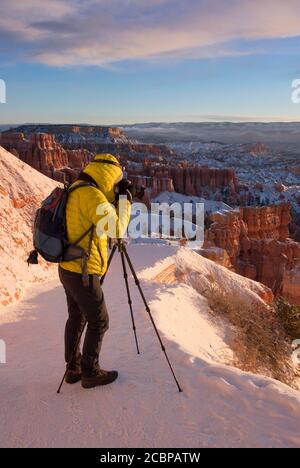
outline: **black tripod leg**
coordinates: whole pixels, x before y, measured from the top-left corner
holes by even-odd
[[[117,248],[117,244],[114,244],[114,245],[111,252],[108,260],[107,267],[105,274],[101,277],[100,282],[101,286],[102,285],[106,276],[111,263],[114,255]]]
[[[138,278],[136,274],[125,245],[123,245],[123,251],[125,255],[132,274],[134,278],[137,287],[139,291],[145,306],[147,312],[149,316],[154,329],[164,354],[177,386],[179,392],[183,392],[176,377],[175,373],[171,364],[165,348],[157,328],[152,315],[150,309],[146,300],[142,289]]]
[[[84,325],[81,332],[79,337],[78,338],[70,359],[68,363],[67,364],[66,369],[57,392],[59,394],[65,379],[67,373],[74,357],[75,357],[76,351],[80,343],[81,338],[83,334],[85,327],[85,325]]]
[[[126,288],[127,294],[131,317],[133,329],[135,340],[137,350],[137,354],[140,354],[138,342],[137,338],[136,329],[133,312],[132,306],[132,302],[130,292],[128,280],[128,276],[125,261],[123,249],[121,247],[120,251],[122,264],[124,277]]]

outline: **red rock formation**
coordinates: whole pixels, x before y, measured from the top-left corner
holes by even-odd
[[[241,208],[241,213],[243,221],[245,222],[248,228],[248,236],[252,239],[267,239],[267,238],[279,240],[284,240],[288,238],[289,234],[289,229],[288,227],[291,221],[291,205],[287,203],[283,204],[260,207],[249,207]]]
[[[155,176],[153,177],[152,192],[152,197],[154,197],[165,191],[172,192],[174,191],[173,180],[169,177],[160,177]]]
[[[93,153],[87,150],[83,149],[79,150],[66,150],[68,162],[68,167],[69,167],[75,170],[77,169],[81,171],[89,162],[91,162],[94,157]]]
[[[283,192],[285,188],[283,184],[279,183],[274,184],[274,187],[277,192]]]
[[[159,160],[174,155],[174,152],[166,146],[162,145],[157,145],[141,144],[128,138],[122,129],[110,127],[85,125],[65,125],[40,124],[36,125],[27,125],[21,126],[13,131],[9,130],[3,133],[11,133],[15,132],[22,133],[27,140],[31,135],[42,133],[54,136],[57,143],[70,150],[82,150],[82,147],[95,154],[96,153],[106,152],[115,154],[119,156],[122,163],[126,164],[128,157],[132,161],[140,162],[143,159],[149,157],[153,160]]]
[[[212,169],[205,167],[195,166],[197,167],[187,167],[179,168],[181,167],[170,168],[170,173],[173,180],[175,191],[181,193],[189,195],[200,195],[200,192],[205,188],[214,190],[218,189],[227,188],[229,189],[229,194],[235,194],[237,187],[237,179],[234,170],[230,169]]]
[[[153,198],[162,192],[166,191],[173,192],[174,190],[172,179],[170,177],[166,177],[163,173],[150,176],[145,176],[141,175],[133,174],[129,172],[128,176],[132,182],[138,185],[146,187],[150,193],[151,198]]]
[[[248,150],[252,156],[263,156],[271,153],[270,149],[264,144],[262,143],[257,143],[252,145],[251,145]]]
[[[16,155],[22,160],[45,175],[61,182],[65,182],[68,171],[63,170],[68,167],[74,170],[77,175],[93,158],[93,154],[86,150],[65,150],[61,145],[57,143],[54,136],[49,134],[39,133],[31,134],[27,139],[23,133],[11,132],[3,132],[0,136],[0,144],[7,150]]]
[[[104,138],[108,137],[115,138],[121,138],[125,136],[123,129],[111,127],[102,126],[80,125],[65,124],[65,125],[48,124],[42,125],[44,124],[32,125],[28,125],[21,126],[16,129],[17,132],[25,133],[26,135],[33,134],[41,133],[50,134],[58,137],[57,140],[60,140],[60,135],[63,139],[63,136],[80,135],[91,137],[89,136]]]
[[[290,225],[290,231],[292,239],[300,243],[300,227],[294,222],[293,221]]]
[[[295,175],[300,175],[300,165],[298,165],[298,166],[290,168],[290,171]]]
[[[7,149],[17,155],[23,160],[48,176],[57,178],[61,180],[67,172],[61,170],[67,167],[78,172],[91,160],[91,155],[97,152],[108,152],[118,155],[122,164],[128,167],[128,162],[140,164],[141,168],[137,171],[130,170],[131,175],[151,177],[150,185],[154,196],[163,191],[176,191],[187,195],[210,196],[212,192],[227,189],[228,201],[235,201],[237,186],[235,172],[231,169],[212,169],[205,167],[193,167],[184,162],[179,163],[178,167],[163,166],[161,162],[167,162],[170,157],[174,158],[174,152],[166,146],[158,145],[140,144],[127,138],[122,129],[116,128],[93,126],[61,125],[26,125],[14,131],[3,132],[1,137],[2,145]],[[141,165],[141,161],[145,161],[144,165]],[[215,196],[220,197],[217,192]]]
[[[209,256],[214,246],[225,250],[229,256],[230,262],[229,268],[242,275],[260,282],[271,288],[276,295],[282,295],[293,303],[300,304],[300,244],[289,238],[289,225],[291,221],[291,205],[286,203],[264,207],[247,207],[232,211],[211,214],[211,224],[205,233],[204,255]]]
[[[206,245],[214,245],[227,251],[231,261],[240,255],[241,247],[241,238],[245,238],[247,231],[247,227],[242,218],[240,209],[235,211],[221,212],[213,213],[210,218],[212,223],[206,234]]]
[[[228,195],[232,197],[236,196],[236,190],[238,184],[235,173],[232,169],[212,169],[205,167],[195,166],[188,166],[184,164],[183,167],[171,167],[154,164],[150,161],[146,160],[143,166],[138,169],[129,169],[128,174],[132,177],[142,176],[149,179],[147,186],[151,187],[153,192],[152,197],[158,194],[162,191],[174,191],[191,196],[209,196],[212,192],[216,192],[226,188]],[[220,199],[220,193],[216,193],[215,196]]]

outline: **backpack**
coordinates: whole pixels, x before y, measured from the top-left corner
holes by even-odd
[[[93,182],[82,182],[72,187],[65,185],[64,188],[56,187],[46,199],[42,203],[35,216],[33,232],[33,240],[34,250],[30,252],[27,262],[28,264],[38,264],[38,253],[47,261],[53,263],[59,263],[63,261],[69,261],[78,259],[82,259],[83,263],[83,274],[87,273],[87,261],[90,256],[94,231],[93,225],[85,232],[74,243],[69,243],[67,239],[66,218],[66,207],[69,194],[82,187],[92,186],[98,188]],[[82,248],[78,244],[89,234],[89,244],[87,252]]]

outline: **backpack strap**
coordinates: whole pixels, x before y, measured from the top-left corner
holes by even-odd
[[[72,243],[73,246],[77,246],[88,234],[92,234],[91,233],[94,229],[94,225],[91,225],[89,229],[82,234],[76,241]]]
[[[123,170],[123,166],[119,163],[114,161],[103,159],[98,159],[91,162],[96,163],[108,164],[116,166]]]
[[[89,278],[87,264],[91,254],[93,237],[94,236],[95,226],[92,224],[89,229],[82,234],[75,242],[68,244],[71,246],[76,247],[89,233],[89,241],[88,250],[83,252],[83,255],[81,260],[82,268],[82,278],[84,286],[87,287],[89,286]],[[87,180],[74,186],[68,189],[68,195],[78,188],[87,187],[93,187],[98,188],[95,181],[91,178],[89,178],[93,180]],[[65,225],[66,227],[66,220]]]
[[[93,187],[98,188],[95,182],[89,181],[83,181],[76,185],[73,185],[67,188],[68,194],[68,195],[79,188],[86,187]]]
[[[88,272],[87,263],[90,257],[92,246],[93,237],[95,228],[93,224],[89,230],[90,232],[89,240],[88,251],[87,251],[85,256],[82,259],[82,275],[83,285],[86,287],[90,286],[89,285],[89,277]]]
[[[98,188],[97,184],[94,178],[88,174],[82,171],[79,175],[77,179],[94,185]]]
[[[73,192],[79,188],[86,187],[93,187],[97,188],[96,184],[86,181],[88,182],[83,182],[71,187],[67,188],[67,194],[69,197],[69,194]],[[82,234],[82,235],[73,243],[69,245],[77,246],[93,229],[94,231],[94,225],[91,225],[89,229]],[[66,209],[65,211],[65,217],[64,221],[65,227],[65,235],[66,233],[66,225],[67,227],[66,218]]]

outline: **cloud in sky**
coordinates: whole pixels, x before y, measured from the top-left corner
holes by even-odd
[[[52,66],[84,65],[108,66],[114,63],[127,60],[158,60],[215,57],[253,53],[251,44],[258,40],[300,36],[300,0],[218,0],[42,0],[0,0],[1,11],[0,24],[0,55],[15,59],[46,64]],[[246,41],[247,46],[239,49],[238,40]],[[255,48],[256,53],[260,51]]]

